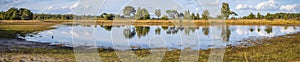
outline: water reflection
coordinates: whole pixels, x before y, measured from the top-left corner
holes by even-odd
[[[169,48],[174,49],[172,48],[180,49],[182,48],[205,49],[212,47],[214,47],[211,43],[211,42],[220,43],[226,43],[234,45],[239,44],[241,43],[238,41],[252,37],[270,37],[295,33],[300,31],[299,27],[293,26],[255,26],[253,25],[249,26],[229,25],[225,26],[221,26],[222,28],[221,30],[217,31],[210,31],[216,28],[220,28],[221,27],[211,26],[186,27],[178,26],[117,26],[113,26],[91,25],[60,25],[55,29],[40,32],[36,34],[29,34],[23,38],[30,41],[45,42],[46,42],[54,44],[64,44],[67,46],[74,46],[85,45],[87,44],[83,42],[90,41],[96,41],[97,48],[98,47],[108,47],[112,48],[115,44],[114,48],[122,50],[125,45],[127,46],[127,44],[126,43],[130,44],[130,46],[142,48]],[[195,41],[199,43],[201,43],[197,46],[196,46],[192,43],[185,43],[188,42],[184,40],[185,44],[181,44],[181,42],[180,38],[183,37],[187,37],[192,34],[195,35],[199,35],[199,39],[187,40],[190,41]],[[153,43],[158,42],[158,44],[150,45],[148,41],[155,36],[160,36],[164,38],[167,44],[165,45],[159,45],[159,41],[155,41],[151,43]],[[210,37],[214,35],[212,34],[220,34],[222,38],[226,42],[222,41],[215,41],[213,37]],[[122,39],[120,38],[124,38],[129,40],[129,42],[124,43],[125,42],[112,42],[112,39]],[[76,40],[77,44],[71,44],[72,39]],[[95,39],[90,39],[92,34],[93,35],[95,36]],[[95,30],[95,33],[89,33],[89,31],[92,31]],[[72,31],[72,29],[76,29],[74,28],[78,29],[76,31]],[[116,32],[111,32],[112,30]],[[194,33],[196,32],[201,32],[199,33]],[[81,31],[84,30],[86,31]],[[216,33],[219,32],[221,33]],[[111,36],[113,35],[114,37]]]

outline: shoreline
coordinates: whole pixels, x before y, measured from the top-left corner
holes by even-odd
[[[96,24],[112,26],[115,25],[164,25],[168,26],[181,25],[192,25],[196,26],[207,25],[221,24],[238,25],[300,25],[300,20],[287,20],[277,19],[272,21],[268,20],[252,19],[239,19],[235,20],[200,20],[0,20],[0,24],[7,24],[28,23],[40,23],[44,24],[55,23],[85,23]]]
[[[278,36],[255,40],[249,40],[251,43],[251,41],[258,42],[262,42],[262,44],[256,44],[253,46],[247,46],[245,47],[241,46],[237,46],[235,47],[229,46],[225,48],[226,52],[224,54],[224,61],[245,61],[245,54],[247,56],[259,58],[265,58],[258,60],[257,58],[256,60],[252,59],[248,59],[246,60],[257,61],[263,61],[267,60],[272,61],[300,61],[300,59],[295,58],[295,57],[299,57],[296,52],[299,47],[293,47],[300,44],[300,42],[295,42],[299,40],[298,37],[300,37],[300,32],[297,33],[291,34]],[[58,46],[58,45],[54,46],[49,45],[49,43],[44,43],[28,41],[20,39],[4,39],[0,38],[0,42],[1,42],[5,41],[22,42],[17,45],[20,47],[21,45],[21,48],[17,48],[14,46],[15,49],[13,49],[9,51],[0,51],[0,62],[2,58],[3,59],[9,59],[8,55],[12,57],[9,58],[20,57],[24,57],[28,59],[30,59],[30,57],[35,56],[41,57],[40,59],[36,59],[36,60],[45,61],[75,61],[74,50],[73,52],[72,47],[68,47],[64,48],[62,46]],[[212,49],[200,50],[191,50],[187,49],[183,50],[175,49],[170,51],[166,51],[165,56],[165,58],[163,58],[163,61],[174,61],[178,60],[181,51],[199,52],[199,57],[202,57],[200,61],[207,61],[208,58],[210,54],[209,54]],[[121,51],[112,49],[98,48],[97,49],[102,59],[110,59],[108,60],[102,60],[105,61],[119,61],[119,60],[116,54],[116,51],[127,53],[128,53],[132,50]],[[134,53],[143,56],[147,56],[150,50],[146,49],[139,49],[137,50],[133,50],[131,51],[138,52],[144,52],[142,53]],[[291,54],[291,52],[281,53],[282,54],[286,54],[281,56],[281,55],[277,56],[278,52],[276,51],[288,51],[292,49],[293,50]],[[261,57],[266,54],[270,54],[272,55],[276,54],[276,56],[274,57],[270,57],[266,58],[267,57]],[[283,57],[286,55],[292,55],[291,58],[280,58],[274,59],[277,57]],[[32,46],[33,48],[25,48],[22,46]],[[247,40],[243,40],[243,42],[248,42]],[[4,43],[4,45],[8,44],[9,42],[5,44],[5,42]],[[292,43],[294,45],[288,45]],[[24,60],[22,59],[16,59],[19,60]],[[288,47],[290,48],[286,49],[284,49]],[[54,59],[56,58],[61,58],[59,59]],[[40,48],[35,48],[35,47],[39,47]],[[16,50],[16,49],[20,49],[21,50]],[[47,59],[49,60],[44,60]]]
[[[224,61],[243,61],[247,60],[256,61],[263,61],[267,60],[272,61],[300,61],[300,59],[298,59],[300,56],[297,52],[300,52],[300,47],[296,45],[300,45],[299,39],[300,35],[299,31],[298,33],[272,37],[270,38],[266,38],[258,40],[254,40],[252,41],[264,42],[263,44],[259,44],[254,46],[240,47],[230,47],[226,48],[226,52],[224,54]],[[23,39],[13,38],[8,39],[6,38],[0,38],[0,47],[2,51],[0,51],[0,62],[3,61],[15,61],[12,59],[16,59],[17,61],[22,60],[37,61],[64,61],[71,62],[76,61],[75,59],[75,55],[72,47],[64,47],[60,45],[51,45],[48,43],[35,42],[31,41],[27,41]],[[35,29],[39,27],[34,27],[28,26],[34,31],[39,30],[44,30],[51,29],[47,27],[57,24],[64,23],[70,23],[68,22],[52,22],[30,21],[23,21],[11,22],[7,22],[3,24],[3,20],[0,24],[1,25],[21,25],[25,23],[25,25],[44,25],[46,24],[48,26],[39,26],[44,28],[37,29]],[[109,62],[116,61],[120,61],[117,56],[115,51],[119,51],[118,50],[99,48],[97,48],[98,52],[102,59],[106,59],[102,61],[111,61]],[[174,49],[175,50],[168,51],[166,52],[165,57],[162,61],[175,61],[179,60],[179,57],[182,50]],[[208,58],[210,54],[211,49],[209,49],[205,50],[191,51],[192,52],[199,52],[199,61],[207,61]],[[139,49],[141,50],[134,50],[135,54],[142,57],[146,56],[150,54],[152,54],[148,52],[151,50],[143,49]],[[86,24],[90,24],[90,22],[80,22],[78,23]],[[10,29],[13,30],[19,30],[23,31],[23,29],[19,28],[17,29]],[[11,26],[13,27],[8,27],[10,28],[14,28],[17,26]],[[92,22],[92,24],[98,24],[100,23],[96,23]],[[103,25],[106,24],[110,24],[108,23],[103,23]],[[169,25],[162,25],[165,26],[171,26]],[[125,52],[130,52],[128,51],[122,51]],[[298,26],[300,25],[296,24],[294,24]],[[275,56],[270,56],[270,55],[274,55]],[[196,55],[192,55],[190,56],[194,56]],[[285,24],[288,25],[290,24]],[[146,25],[141,25],[144,26]],[[242,40],[245,41],[247,40]],[[244,58],[247,57],[246,59]]]

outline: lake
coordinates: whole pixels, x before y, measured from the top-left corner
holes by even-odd
[[[225,47],[229,45],[236,45],[248,43],[242,40],[252,40],[283,35],[296,33],[300,31],[299,26],[283,26],[261,25],[226,25],[218,26],[220,25],[200,26],[195,26],[191,27],[187,26],[125,26],[127,25],[121,26],[114,26],[92,25],[70,24],[63,24],[54,26],[53,25],[54,29],[28,34],[25,36],[18,36],[28,41],[32,41],[48,43],[53,44],[61,44],[65,46],[77,47],[82,46],[93,48],[111,48],[120,50],[137,49],[145,49],[162,48],[166,48],[170,50],[175,49],[191,49],[195,50],[213,48],[220,48]]]

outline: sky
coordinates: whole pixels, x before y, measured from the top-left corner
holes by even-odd
[[[148,9],[151,15],[154,15],[154,10],[159,9],[161,9],[163,14],[165,15],[164,10],[174,9],[179,11],[180,12],[184,12],[182,11],[188,10],[191,12],[198,13],[202,13],[203,10],[209,10],[211,16],[215,16],[220,14],[220,10],[222,2],[229,3],[230,7],[231,10],[239,14],[237,17],[241,17],[247,15],[251,13],[257,14],[259,12],[264,15],[264,14],[269,13],[285,12],[292,13],[299,13],[300,11],[300,0],[0,0],[0,11],[6,11],[10,8],[12,7],[21,8],[27,8],[31,10],[35,13],[41,13],[62,14],[67,14],[88,15],[99,15],[102,13],[109,13],[122,14],[122,11],[123,7],[128,6],[133,6],[137,8],[139,7]]]

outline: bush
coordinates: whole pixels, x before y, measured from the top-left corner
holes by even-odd
[[[168,16],[165,15],[161,17],[161,20],[169,20]]]

